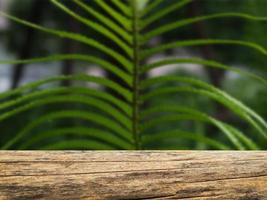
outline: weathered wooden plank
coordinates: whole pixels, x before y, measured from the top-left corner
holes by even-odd
[[[0,200],[59,199],[70,200],[85,199],[184,199],[205,200],[212,199],[225,200],[229,199],[248,200],[263,200],[267,199],[267,151],[242,152],[238,151],[230,151],[226,152],[220,151],[0,151]]]

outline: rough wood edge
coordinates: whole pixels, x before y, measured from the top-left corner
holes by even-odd
[[[0,200],[58,199],[155,199],[192,199],[196,200],[215,199],[262,200],[267,200],[267,151],[231,151],[0,151]]]

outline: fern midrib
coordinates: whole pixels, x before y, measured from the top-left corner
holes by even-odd
[[[135,148],[138,149],[136,150],[141,149],[140,138],[140,133],[139,124],[140,120],[139,111],[139,77],[140,73],[139,68],[140,68],[139,45],[138,37],[139,33],[139,29],[138,25],[139,15],[138,11],[137,2],[136,0],[131,0],[132,13],[132,17],[133,23],[132,21],[133,49],[133,63],[134,67],[133,74],[133,99],[132,104],[133,110],[132,127],[133,135],[135,143]]]

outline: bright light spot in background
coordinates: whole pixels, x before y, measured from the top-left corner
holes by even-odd
[[[7,79],[2,79],[1,77],[0,84],[0,92],[2,92],[8,90],[10,85],[10,81]]]
[[[19,85],[22,85],[29,82],[42,79],[45,78],[59,74],[60,70],[61,63],[57,62],[58,63],[40,64],[25,65],[25,71],[24,71],[22,79]],[[0,67],[0,92],[6,91],[6,90],[10,89],[11,83],[12,72],[13,68],[11,68],[15,65],[9,65],[1,64]],[[5,50],[6,48],[0,40],[0,60],[8,60],[17,59],[13,56],[15,55],[7,54],[9,53]],[[6,29],[9,23],[9,22],[6,18],[2,17],[0,17],[0,31],[2,31]],[[8,5],[11,1],[12,0],[0,0],[0,10],[6,12]]]
[[[10,0],[0,0],[0,10],[2,11],[6,11],[6,10],[8,7],[8,3],[10,3]],[[4,29],[8,26],[8,20],[6,18],[2,17],[0,17],[0,31]]]
[[[2,30],[6,28],[8,24],[7,20],[6,19],[2,17],[1,19],[0,17],[0,30]],[[0,4],[1,2],[1,0],[0,0]],[[0,6],[1,8],[1,4]]]
[[[9,78],[11,74],[11,70],[10,65],[5,65],[1,64],[0,67],[0,92],[8,90],[10,86],[10,80]],[[0,59],[11,59],[11,56],[7,54],[8,53],[4,50],[5,48],[1,42],[0,43]],[[6,29],[8,25],[8,21],[6,18],[0,17],[0,31]],[[1,11],[5,11],[7,9],[8,5],[9,2],[10,4],[10,0],[0,0],[0,9]]]
[[[39,63],[34,64],[26,65],[24,73],[21,81],[18,85],[22,85],[33,81],[40,80],[54,76],[60,74],[61,64],[60,62],[54,62],[52,63],[43,63],[37,64]]]
[[[174,73],[178,71],[178,70],[182,70],[187,72],[200,75],[204,75],[205,73],[205,72],[202,65],[196,64],[172,64],[170,65],[164,65],[164,66],[153,69],[149,72],[149,76],[153,77],[158,76],[162,76],[162,75]],[[159,54],[152,57],[148,60],[148,63],[154,63],[162,60],[174,58],[189,58],[193,56],[194,55],[189,54],[186,50],[179,49],[181,50],[175,52],[174,55],[175,56],[166,56],[162,54]]]
[[[86,74],[94,76],[103,77],[105,77],[105,73],[104,70],[101,69],[97,66],[95,66],[91,65],[90,67],[89,65],[86,71]],[[88,82],[86,85],[92,88],[98,89],[102,89],[102,87],[100,85],[93,83]]]
[[[11,69],[11,65],[0,64],[0,92],[8,90],[10,86]],[[0,43],[0,60],[3,60],[12,59],[11,55],[8,55],[6,51],[4,51],[5,47]]]

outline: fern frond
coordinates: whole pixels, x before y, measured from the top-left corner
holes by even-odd
[[[94,16],[96,18],[106,26],[110,28],[113,31],[117,33],[125,40],[130,44],[132,44],[132,38],[130,34],[129,33],[107,17],[106,17],[100,13],[96,11],[88,5],[84,3],[80,0],[73,0],[74,4],[75,3],[90,14]]]
[[[260,82],[267,86],[267,80],[264,78],[253,73],[243,70],[239,68],[229,66],[218,62],[213,60],[202,59],[198,58],[169,58],[171,59],[166,59],[155,62],[150,64],[144,65],[143,65],[142,69],[142,73],[146,73],[153,69],[161,67],[164,67],[165,65],[180,64],[199,64],[203,66],[204,67],[211,67],[225,70],[234,72],[241,75],[251,78]]]
[[[172,22],[168,24],[163,25],[151,31],[150,31],[143,36],[141,38],[142,43],[144,43],[153,38],[160,35],[171,31],[181,27],[202,21],[204,21],[214,19],[234,18],[238,18],[246,20],[259,21],[267,22],[267,18],[265,17],[259,17],[251,15],[244,13],[228,12],[230,13],[219,13],[202,16],[194,17],[176,21],[177,22]]]
[[[171,115],[159,117],[157,119],[153,119],[146,123],[142,128],[143,131],[150,129],[155,126],[163,124],[169,122],[173,121],[175,122],[179,121],[184,120],[188,121],[189,120],[204,122],[211,122],[219,128],[222,132],[226,134],[226,135],[229,139],[235,146],[236,148],[240,150],[244,150],[245,148],[243,144],[238,140],[232,132],[228,130],[228,128],[218,121],[217,120],[215,121],[208,119],[208,120],[203,116],[194,114],[194,115],[190,113],[191,114],[181,114]]]
[[[197,46],[206,45],[234,45],[243,46],[251,48],[264,55],[267,55],[267,50],[262,46],[258,44],[252,42],[235,40],[214,39],[213,39],[197,39],[193,40],[187,40],[175,42],[170,43],[161,45],[160,46],[148,49],[142,51],[141,56],[142,59],[148,58],[150,56],[154,54],[162,52],[169,49],[173,49],[179,47]]]
[[[210,97],[216,99],[226,105],[230,107],[234,110],[240,113],[240,114],[244,112],[251,115],[252,116],[256,119],[266,128],[267,123],[257,114],[241,102],[219,89],[209,84],[202,81],[196,79],[183,77],[174,76],[168,75],[170,76],[165,76],[152,78],[145,81],[143,81],[142,86],[145,88],[152,85],[156,83],[160,83],[172,81],[179,82],[183,82],[192,84],[196,86],[201,87],[208,90],[208,91],[193,89],[195,88],[191,88],[193,90],[190,92],[193,92],[209,96]],[[165,91],[172,91],[173,88],[175,91],[175,87],[170,87]],[[183,88],[182,88],[182,90],[185,89],[186,92],[187,88]],[[264,134],[266,138],[266,133],[264,133]],[[190,89],[190,87],[189,89],[188,87],[188,92]]]
[[[129,7],[122,2],[120,1],[122,0],[111,0],[112,3],[117,6],[118,9],[127,16],[130,17],[132,16],[132,13],[130,7]]]
[[[204,89],[200,89],[192,87],[180,87],[178,86],[161,88],[150,92],[144,95],[142,99],[144,101],[146,101],[157,96],[174,93],[181,92],[185,92],[190,93],[197,94],[208,97],[225,106],[240,117],[245,120],[258,130],[265,138],[266,140],[266,124],[265,120],[261,118],[261,117],[246,106],[229,95],[207,84],[201,84],[204,82],[199,82],[194,79],[181,78],[175,77],[174,79],[181,81],[189,82],[191,83],[195,83],[200,86],[200,85],[208,87]],[[167,77],[162,77],[162,79],[157,79],[163,81],[168,81],[168,79],[164,79]]]
[[[77,60],[86,62],[99,65],[99,67],[100,67],[112,73],[117,76],[130,86],[132,85],[132,77],[128,74],[111,63],[102,59],[98,58],[94,56],[91,56],[79,54],[56,54],[54,55],[45,57],[41,57],[29,59],[21,60],[0,60],[0,64],[30,64],[44,62],[60,61],[67,60]]]
[[[30,59],[18,60],[0,60],[0,64],[30,64],[44,62],[62,61],[67,60],[75,60],[82,61],[93,64],[97,64],[100,67],[112,73],[124,81],[127,85],[132,86],[132,77],[127,73],[122,70],[111,63],[109,62],[94,56],[85,55],[81,54],[55,54],[50,56],[44,57],[39,57]]]
[[[140,26],[141,29],[143,29],[145,28],[157,20],[174,11],[177,10],[190,3],[193,0],[181,0],[169,5],[166,7],[162,9],[156,13],[155,13],[142,21],[142,24]]]
[[[45,99],[36,100],[16,108],[11,111],[6,112],[1,114],[0,119],[0,121],[5,120],[19,113],[23,112],[39,107],[49,104],[71,103],[79,103],[92,106],[99,109],[100,110],[104,113],[108,114],[111,117],[115,119],[123,125],[129,130],[131,129],[131,121],[126,116],[122,114],[116,109],[108,104],[104,102],[99,99],[95,99],[91,97],[86,97],[78,95],[62,95],[60,96],[48,97]]]
[[[75,139],[71,140],[67,140],[50,144],[43,146],[40,147],[41,150],[74,150],[72,149],[79,150],[89,150],[87,149],[94,150],[113,150],[117,149],[113,146],[109,144],[106,144],[101,142],[89,140],[85,140],[79,139],[81,140]]]
[[[140,16],[144,16],[145,15],[150,14],[150,12],[164,1],[165,0],[154,0],[146,6],[141,13]]]
[[[119,94],[123,97],[130,103],[132,99],[132,95],[130,91],[111,80],[102,77],[92,76],[83,74],[79,74],[77,75],[68,75],[64,76],[64,75],[53,77],[38,81],[32,82],[21,87],[16,89],[1,93],[0,95],[0,99],[20,94],[25,91],[36,88],[41,85],[58,81],[69,80],[74,80],[84,82],[90,82],[98,84],[109,88],[113,90]]]
[[[144,144],[144,146],[149,146],[158,142],[163,141],[166,139],[170,139],[174,140],[180,138],[190,140],[204,144],[208,145],[216,149],[224,150],[228,150],[232,148],[231,147],[212,139],[198,134],[184,131],[180,130],[172,130],[174,131],[159,132],[161,133],[143,135],[142,140]],[[170,148],[168,144],[168,146],[162,146],[162,149],[167,148],[165,147]],[[179,149],[179,145],[178,147],[177,145],[175,149]]]
[[[104,1],[100,0],[95,0],[96,3],[103,9],[112,17],[121,25],[128,31],[131,31],[132,29],[132,21],[128,19],[121,14],[115,10],[109,5]]]
[[[235,146],[239,149],[245,149],[247,148],[254,150],[259,149],[259,147],[243,133],[229,124],[221,122],[205,113],[198,110],[194,108],[186,107],[188,106],[167,105],[160,105],[162,106],[152,107],[142,112],[142,118],[146,118],[150,116],[154,116],[158,113],[180,113],[185,114],[188,116],[192,116],[191,120],[201,121],[212,124],[213,125],[223,132]],[[176,116],[172,116],[167,120],[176,120]],[[246,148],[240,143],[240,142],[242,142],[246,145]],[[180,116],[177,117],[180,119]],[[240,141],[238,141],[240,138]]]
[[[48,140],[52,138],[69,136],[78,137],[76,136],[84,137],[89,140],[93,140],[97,139],[99,141],[103,142],[112,146],[117,149],[126,149],[130,150],[134,147],[129,143],[123,140],[112,133],[98,129],[94,128],[78,127],[70,127],[72,128],[67,128],[55,129],[38,133],[34,134],[31,138],[26,141],[19,146],[18,145],[18,149],[31,149],[33,145],[37,145],[41,143],[46,140]]]
[[[112,96],[112,95],[102,91],[88,88],[80,87],[56,87],[58,88],[53,88],[49,89],[41,90],[35,92],[31,92],[20,97],[15,98],[17,99],[7,101],[0,104],[0,110],[7,109],[21,104],[26,102],[26,103],[40,98],[44,98],[44,97],[48,98],[53,95],[75,94],[80,95],[86,95],[99,98],[110,104],[111,104],[119,109],[123,112],[129,117],[132,115],[132,111],[130,106],[128,104],[121,100]]]
[[[117,44],[118,46],[122,48],[127,55],[131,58],[133,57],[133,54],[131,49],[127,44],[114,34],[106,28],[102,26],[95,22],[91,21],[90,20],[79,15],[72,11],[57,0],[49,0],[53,3],[68,14],[84,24],[91,28],[95,30]]]
[[[72,110],[68,110],[70,111],[60,111],[47,114],[36,119],[35,121],[31,122],[23,129],[13,138],[4,145],[3,145],[2,149],[9,149],[9,148],[20,140],[31,131],[42,123],[59,119],[73,118],[86,120],[87,121],[93,122],[113,132],[119,136],[121,138],[128,142],[132,143],[133,139],[130,132],[124,128],[108,118],[102,115],[89,112]]]
[[[167,1],[159,0],[109,0],[94,0],[95,4],[80,0],[74,0],[67,4],[59,0],[50,0],[51,4],[60,9],[64,13],[99,35],[88,36],[84,34],[51,28],[47,28],[0,11],[0,15],[17,23],[53,36],[70,40],[77,42],[90,49],[96,50],[97,54],[91,55],[75,53],[54,55],[21,60],[4,61],[0,60],[0,64],[30,64],[42,62],[48,62],[72,60],[95,64],[112,76],[101,77],[83,74],[63,75],[36,81],[21,86],[15,89],[0,93],[0,122],[4,123],[19,115],[36,110],[40,111],[33,121],[27,118],[22,122],[25,126],[18,130],[14,137],[5,142],[1,149],[10,149],[14,148],[25,149],[31,148],[46,149],[159,149],[166,148],[167,140],[178,141],[168,145],[167,149],[187,149],[184,145],[179,145],[179,139],[204,144],[207,148],[224,149],[256,150],[263,148],[254,141],[256,137],[267,141],[267,122],[253,110],[232,96],[208,83],[195,78],[166,75],[152,78],[148,74],[152,69],[180,63],[191,63],[235,72],[261,82],[266,86],[267,80],[258,75],[211,60],[196,58],[170,58],[147,64],[149,58],[165,51],[181,47],[191,47],[205,45],[234,45],[249,48],[266,56],[267,49],[259,44],[248,41],[227,39],[197,39],[175,41],[153,47],[148,43],[152,38],[163,35],[179,28],[203,21],[230,18],[265,22],[267,18],[254,16],[245,13],[231,12],[216,13],[176,20],[157,26],[156,22],[160,22],[169,15],[187,6],[192,0]],[[223,105],[228,110],[255,130],[254,135],[246,133],[229,123],[224,122],[197,108],[169,104],[162,102],[158,104],[158,97],[178,93],[187,93],[202,96]],[[223,142],[216,141],[216,136],[208,136],[198,131],[181,130],[170,126],[170,130],[166,131],[159,128],[164,124],[180,121],[191,121],[214,127],[223,137]],[[56,85],[67,79],[80,86],[61,87]],[[78,125],[61,124],[62,120],[83,122]],[[71,8],[72,4],[83,11],[84,15]],[[93,83],[102,88],[91,88],[88,83]],[[48,113],[42,109],[49,105],[51,109]],[[66,106],[75,105],[72,110],[65,110]],[[52,125],[46,127],[47,122]],[[99,38],[105,38],[104,42]],[[84,16],[88,15],[94,19]]]
[[[130,72],[131,72],[132,68],[132,64],[129,60],[119,53],[108,47],[97,41],[93,39],[91,39],[83,35],[75,33],[57,30],[49,28],[46,28],[36,24],[23,20],[13,16],[7,14],[0,11],[0,16],[3,16],[18,23],[32,28],[49,34],[72,40],[88,45],[101,51],[105,53],[113,58],[119,62]]]

